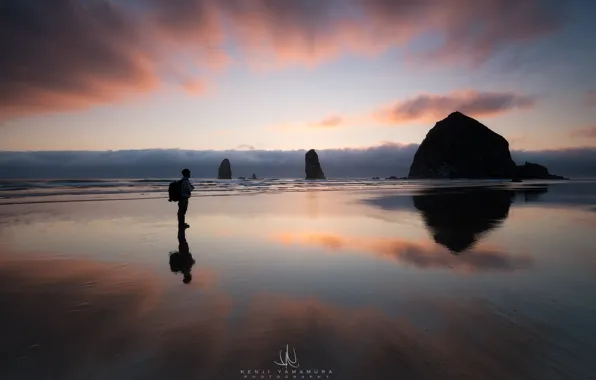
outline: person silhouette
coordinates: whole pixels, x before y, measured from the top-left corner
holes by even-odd
[[[185,228],[179,228],[178,234],[178,238],[179,244],[177,252],[171,252],[169,259],[170,270],[174,273],[183,273],[183,283],[188,284],[192,281],[192,277],[191,270],[195,262],[190,252],[188,243],[186,239],[185,232]]]
[[[189,203],[189,199],[194,188],[190,181],[191,173],[189,169],[183,169],[181,173],[183,177],[180,181],[181,192],[179,201],[178,202],[178,224],[179,228],[188,228],[191,226],[186,223],[185,218],[188,208]]]

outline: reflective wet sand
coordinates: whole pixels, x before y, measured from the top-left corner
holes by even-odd
[[[179,376],[201,379],[286,378],[325,379],[590,379],[596,374],[596,300],[595,205],[584,188],[574,190],[573,183],[520,189],[423,189],[414,192],[376,191],[362,192],[326,191],[192,198],[187,221],[192,227],[181,236],[176,229],[176,206],[162,199],[9,205],[0,206],[0,379],[161,379]]]

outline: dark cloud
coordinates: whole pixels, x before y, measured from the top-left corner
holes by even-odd
[[[389,108],[374,112],[381,121],[392,123],[405,123],[415,121],[433,121],[441,119],[443,115],[448,114],[456,110],[474,117],[487,116],[494,116],[516,108],[531,108],[535,103],[534,97],[507,92],[498,93],[493,92],[458,91],[443,95],[423,94],[407,100],[399,102]]]
[[[65,110],[118,100],[128,91],[145,91],[155,88],[157,81],[150,56],[143,50],[143,41],[133,17],[118,6],[107,0],[79,1],[71,0],[59,0],[48,2],[29,0],[5,1],[0,4],[0,50],[2,54],[0,61],[0,115],[6,117],[32,113],[43,110]]]
[[[446,2],[440,0],[404,1],[380,0],[362,0],[377,20],[384,20],[384,23],[396,22],[396,18],[413,29],[438,30],[444,43],[425,52],[417,52],[417,58],[425,64],[438,60],[443,63],[447,61],[470,61],[477,64],[485,62],[496,53],[514,45],[535,40],[560,28],[566,17],[563,4],[548,0],[529,0],[521,2],[514,0],[483,0],[479,1],[463,0],[454,0]]]
[[[95,177],[116,178],[163,177],[168,178],[177,176],[182,168],[187,167],[192,168],[194,177],[215,178],[220,161],[226,157],[230,159],[234,176],[249,176],[254,172],[260,177],[299,178],[304,176],[304,156],[306,150],[287,151],[241,150],[217,151],[210,150],[204,151],[157,149],[146,150],[92,151],[0,152],[0,177],[5,178],[66,178]],[[325,172],[330,177],[354,177],[369,178],[374,176],[385,177],[390,175],[406,176],[418,144],[404,145],[387,143],[380,146],[363,149],[331,149],[318,151]],[[512,151],[513,159],[520,164],[527,161],[540,163],[547,166],[552,173],[573,177],[596,177],[596,148],[580,148],[576,149],[545,151]]]
[[[432,30],[443,37],[444,44],[421,56],[431,55],[435,63],[444,64],[446,59],[471,57],[474,61],[485,60],[509,46],[531,41],[558,29],[562,21],[561,4],[554,6],[541,0],[516,1],[510,0],[458,0],[448,3],[438,0],[409,1],[369,0],[335,0],[331,1],[297,0],[278,1],[270,0],[185,0],[177,1],[155,0],[57,0],[50,2],[30,0],[3,0],[0,4],[0,52],[0,117],[4,118],[50,111],[70,110],[120,100],[135,93],[152,90],[167,78],[173,79],[195,94],[205,89],[202,69],[225,67],[231,59],[224,47],[235,46],[239,58],[253,66],[278,68],[291,64],[314,65],[348,53],[372,55],[396,46],[407,48],[409,42]],[[172,61],[184,56],[197,65],[190,72],[201,71],[199,80]]]

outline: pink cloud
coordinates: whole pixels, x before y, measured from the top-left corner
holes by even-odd
[[[343,127],[355,125],[364,125],[385,124],[396,125],[415,122],[435,122],[448,116],[452,112],[459,111],[472,117],[493,117],[517,109],[525,109],[533,107],[536,101],[535,97],[511,92],[480,92],[473,90],[464,90],[443,94],[421,94],[412,98],[398,101],[391,105],[380,107],[367,113],[348,115],[333,114],[315,122],[300,122],[278,125],[269,129],[281,131],[312,129],[323,129]],[[511,140],[518,145],[526,142],[526,138],[522,136]]]
[[[384,238],[386,239],[348,236],[315,232],[306,233],[284,233],[270,237],[274,240],[286,245],[291,245],[295,244],[321,246],[334,253],[339,254],[345,251],[356,251],[395,261],[405,265],[412,266],[422,269],[431,269],[448,268],[453,271],[471,273],[489,271],[513,271],[533,266],[533,259],[527,255],[516,256],[494,247],[484,246],[473,249],[460,256],[454,255],[439,245],[422,241],[410,241],[402,239]]]
[[[122,8],[107,2],[80,3],[63,0],[58,0],[52,3],[34,4],[14,1],[0,16],[0,24],[7,26],[3,31],[2,49],[5,53],[0,61],[0,117],[5,118],[40,112],[54,112],[88,107],[97,104],[119,101],[136,94],[155,90],[159,84],[154,58],[147,52],[145,43],[139,37],[135,26],[130,24],[126,13]],[[5,16],[8,20],[16,17],[23,22],[4,22]],[[36,28],[34,34],[28,29],[32,24]]]
[[[373,112],[373,116],[378,120],[385,123],[397,124],[420,121],[425,122],[433,122],[443,118],[456,110],[473,117],[484,117],[495,116],[514,109],[530,108],[535,105],[535,100],[532,96],[521,95],[510,92],[479,92],[472,90],[450,92],[444,95],[424,94],[405,100],[396,103]]]
[[[592,139],[596,138],[596,126],[594,127],[582,129],[577,129],[570,132],[570,136],[574,138],[585,138]]]
[[[359,118],[351,116],[345,115],[332,114],[317,121],[301,121],[289,123],[283,123],[267,128],[267,129],[275,131],[297,131],[311,129],[329,129],[333,128],[344,127],[350,124],[358,123]]]
[[[321,128],[326,128],[337,127],[343,124],[345,119],[340,116],[334,115],[336,116],[330,116],[314,124],[313,126]]]
[[[529,42],[557,30],[562,20],[560,12],[542,5],[540,0],[453,0],[448,3],[440,0],[326,0],[255,0],[247,1],[225,0],[148,0],[138,8],[129,2],[102,0],[84,3],[61,0],[39,7],[17,0],[8,0],[10,4],[0,21],[18,18],[24,22],[4,24],[11,26],[4,33],[11,37],[3,40],[3,51],[8,52],[0,63],[0,116],[7,117],[40,112],[69,110],[114,101],[158,88],[167,77],[196,77],[204,78],[237,62],[261,69],[280,68],[295,64],[311,67],[347,54],[355,54],[373,57],[393,47],[405,48],[405,52],[439,64],[450,61],[480,63],[509,46]],[[411,52],[407,44],[428,33],[439,35],[444,43],[426,52]],[[179,82],[182,88],[193,93],[202,93],[201,78],[195,83]],[[235,62],[226,49],[231,46],[239,53]],[[191,68],[179,68],[180,62],[191,62]],[[31,33],[26,25],[35,25],[38,33]]]
[[[204,94],[207,90],[207,86],[205,81],[204,80],[196,79],[189,79],[187,80],[182,82],[181,85],[187,93],[191,94],[192,95],[199,95]]]
[[[593,91],[589,91],[586,95],[586,105],[591,106],[596,106],[596,90],[591,90]]]

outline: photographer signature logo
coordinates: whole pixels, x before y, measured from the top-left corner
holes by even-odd
[[[272,362],[281,367],[276,369],[241,369],[240,372],[242,379],[305,379],[310,380],[331,379],[333,374],[333,370],[326,368],[319,368],[315,367],[311,368],[298,368],[300,365],[294,348],[290,352],[289,345],[286,345],[285,354],[282,348],[279,352],[279,361],[275,360]]]
[[[286,368],[289,366],[293,368],[298,368],[299,366],[298,360],[296,354],[295,349],[293,349],[294,358],[293,361],[290,357],[289,350],[289,345],[286,345],[285,359],[282,355],[282,350],[279,351],[280,362],[274,361],[274,363],[280,366],[282,366]]]

